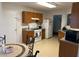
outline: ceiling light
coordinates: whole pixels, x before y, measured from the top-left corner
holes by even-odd
[[[51,8],[55,8],[57,6],[44,2],[38,2],[36,3],[46,7]]]

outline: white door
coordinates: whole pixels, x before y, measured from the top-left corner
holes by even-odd
[[[6,25],[7,30],[6,28],[6,32],[7,40],[6,38],[7,43],[16,43],[17,39],[17,24],[15,23],[17,23],[15,18],[16,12],[8,10],[7,9],[4,13],[5,17]]]

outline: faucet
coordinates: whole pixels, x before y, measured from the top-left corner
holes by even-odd
[[[3,36],[5,37],[0,37],[1,40],[0,41],[2,43],[0,47],[2,47],[2,52],[6,53],[4,52],[6,52],[5,49],[6,39],[6,35]]]
[[[1,40],[0,41],[2,44],[1,46],[6,44],[6,35],[3,36],[5,37],[0,37]]]

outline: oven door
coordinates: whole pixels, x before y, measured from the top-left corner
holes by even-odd
[[[34,30],[35,42],[42,40],[41,39],[42,30]]]

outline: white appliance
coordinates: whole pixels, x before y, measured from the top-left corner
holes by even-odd
[[[36,29],[38,30],[34,30],[34,32],[35,42],[42,40],[41,39],[41,35],[42,29]]]
[[[53,34],[53,21],[49,19],[44,19],[46,20],[43,20],[42,28],[46,29],[45,30],[45,38],[49,38],[53,36],[52,32]]]

